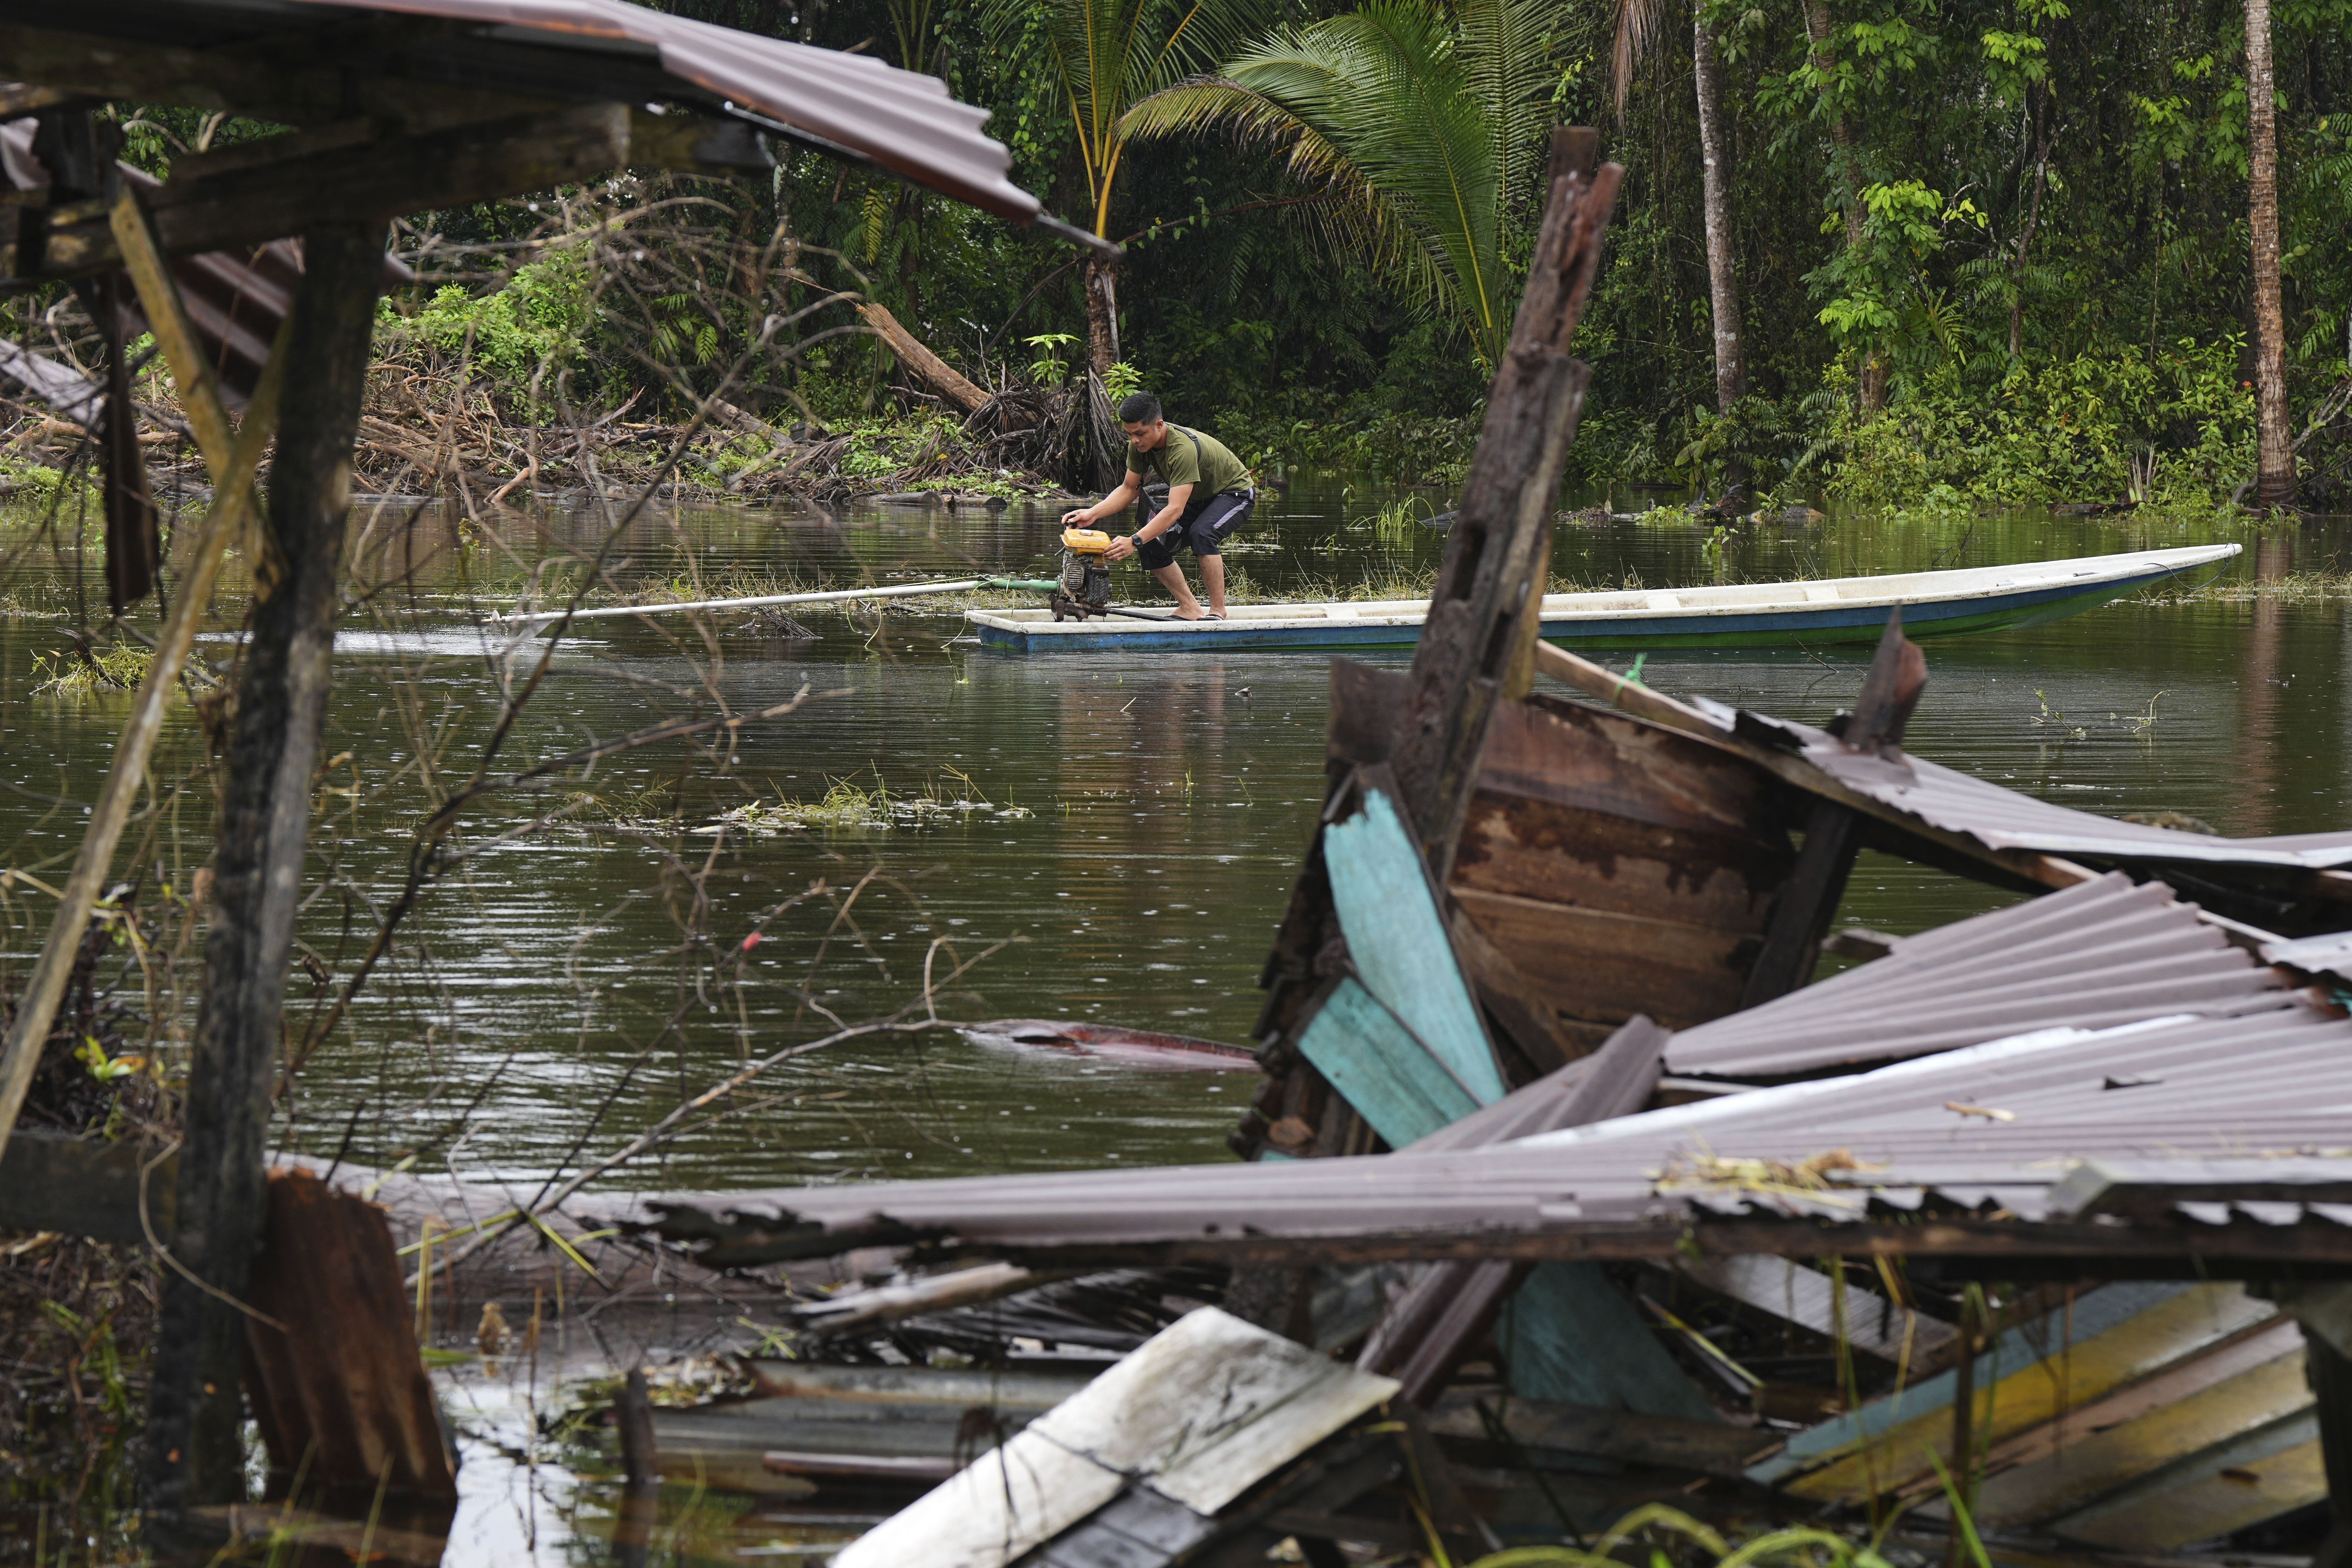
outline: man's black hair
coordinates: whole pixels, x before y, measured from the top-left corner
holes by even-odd
[[[1162,413],[1160,402],[1155,395],[1139,391],[1123,400],[1118,411],[1122,423],[1149,425],[1160,420]]]

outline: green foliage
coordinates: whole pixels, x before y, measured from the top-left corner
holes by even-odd
[[[539,380],[543,402],[551,396],[552,374],[583,363],[596,322],[586,262],[569,249],[521,267],[501,288],[476,296],[455,285],[444,285],[411,314],[403,315],[388,299],[380,305],[378,351],[396,354],[406,342],[426,345],[453,360],[464,354],[518,394]],[[701,363],[716,351],[716,334],[706,318],[699,332],[673,311],[673,299],[661,297],[655,303],[664,313],[654,330],[654,349],[667,357]]]
[[[1226,62],[1215,75],[1168,88],[1139,104],[1125,123],[1139,137],[1216,131],[1275,150],[1286,176],[1320,193],[1317,213],[1324,237],[1463,326],[1483,364],[1498,363],[1518,289],[1514,259],[1513,208],[1532,184],[1558,75],[1551,63],[1559,8],[1553,0],[1463,0],[1447,9],[1429,0],[1366,0],[1358,11],[1282,29]]]
[[[2132,460],[2156,454],[2149,500],[2177,502],[2225,494],[2253,470],[2252,393],[2234,379],[2238,342],[2231,338],[2202,345],[2184,339],[2152,364],[2135,357],[2082,355],[2036,368],[2020,363],[1990,389],[1972,386],[1950,365],[1937,368],[1918,389],[1875,421],[1862,423],[1847,405],[1827,435],[1843,456],[1828,492],[1866,505],[1904,506],[1939,484],[1977,500],[2015,502],[2124,500],[2132,483]]]
[[[1037,334],[1021,340],[1035,355],[1029,367],[1030,379],[1043,385],[1059,385],[1067,373],[1061,358],[1063,353],[1080,341],[1076,333],[1060,332]]]

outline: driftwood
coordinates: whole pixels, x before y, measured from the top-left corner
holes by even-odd
[[[902,325],[887,309],[878,303],[867,302],[856,307],[861,317],[882,337],[907,373],[921,386],[936,394],[966,416],[976,413],[991,400],[991,395],[949,366]]]

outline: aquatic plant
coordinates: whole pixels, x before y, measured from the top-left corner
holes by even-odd
[[[119,643],[89,650],[62,650],[35,655],[33,694],[58,700],[76,701],[134,691],[145,679],[152,664],[152,654],[145,648],[132,644]]]

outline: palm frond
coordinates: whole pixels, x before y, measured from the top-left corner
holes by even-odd
[[[1620,125],[1623,125],[1632,78],[1642,58],[1646,54],[1665,8],[1666,0],[1612,0],[1612,45],[1610,86]]]

